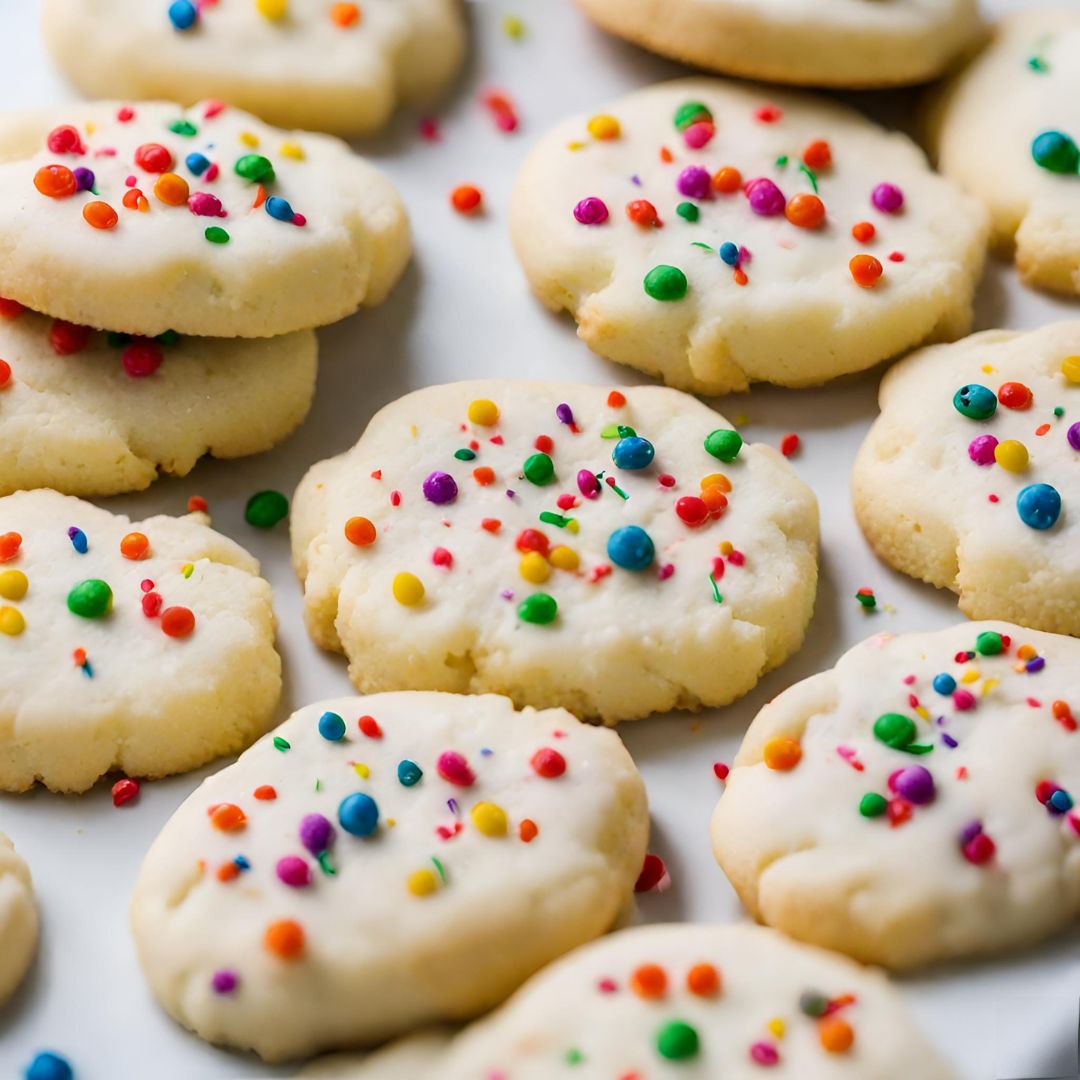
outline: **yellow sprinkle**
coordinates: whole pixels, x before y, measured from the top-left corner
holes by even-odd
[[[256,7],[259,13],[269,20],[276,21],[284,18],[287,13],[288,5],[287,0],[255,0]]]
[[[239,136],[240,141],[245,145],[251,148],[256,148],[259,144],[259,139],[254,133],[244,131]]]
[[[580,531],[580,522],[576,519],[569,519],[566,526],[567,531],[576,536]]]
[[[973,668],[964,672],[960,681],[965,684],[970,684],[976,682],[981,677],[978,669]]]
[[[471,809],[470,816],[473,824],[480,832],[489,837],[500,837],[506,835],[508,828],[507,817],[501,807],[489,802],[479,802]]]
[[[407,879],[407,888],[412,895],[420,897],[430,895],[438,889],[438,881],[434,872],[426,868],[412,872]]]
[[[621,133],[621,127],[618,120],[614,117],[606,114],[600,114],[593,117],[588,121],[587,128],[590,135],[595,139],[603,141],[617,139]]]
[[[715,486],[720,488],[721,492],[726,494],[731,491],[731,484],[726,475],[719,473],[709,474],[702,478],[700,485],[701,490],[704,491],[711,487]]]
[[[397,822],[395,818],[387,818],[386,823],[388,827],[395,827]]]
[[[87,135],[93,135],[96,130],[96,125],[92,122],[88,122],[85,127]]]
[[[584,142],[579,140],[575,140],[567,143],[567,149],[573,152],[583,150],[587,144]]]
[[[496,404],[492,401],[485,399],[478,399],[471,402],[467,411],[469,421],[480,426],[492,426],[498,421],[500,413]]]
[[[777,1038],[783,1038],[785,1031],[785,1024],[781,1018],[777,1017],[769,1021],[768,1026],[769,1031]]]
[[[987,678],[982,685],[981,691],[984,696],[990,693],[1000,684],[1000,680],[996,678]]]
[[[993,372],[995,370],[992,365],[987,363],[982,365],[981,369],[983,372],[988,374]]]
[[[182,573],[185,579],[189,579],[193,572],[194,568],[193,564],[189,563],[184,565],[182,569]]]
[[[408,572],[400,572],[393,577],[392,590],[394,597],[399,603],[405,606],[417,606],[423,601],[425,594],[425,587],[418,577]]]
[[[366,764],[359,762],[355,762],[354,767],[355,771],[361,778],[366,779],[370,778],[371,773],[369,768]]]
[[[1008,471],[1018,473],[1026,470],[1029,463],[1029,453],[1024,444],[1016,440],[1004,440],[995,447],[994,454],[997,464]]]
[[[280,149],[281,155],[294,160],[304,160],[306,156],[304,150],[299,144],[290,141],[283,144]]]
[[[1061,366],[1061,370],[1068,382],[1075,383],[1080,383],[1080,355],[1072,355],[1064,359]]]
[[[25,620],[21,612],[10,606],[0,607],[0,632],[8,636],[19,636],[25,629]]]
[[[546,559],[539,552],[531,551],[523,555],[519,563],[519,572],[524,579],[532,583],[537,584],[545,582],[550,575],[550,567]]]
[[[930,720],[930,715],[928,711],[925,707],[920,705],[915,710],[918,716],[924,720]]]
[[[574,549],[564,545],[558,545],[550,551],[550,561],[556,568],[567,571],[574,571],[578,569],[580,564],[580,557]]]
[[[410,427],[410,437],[415,438],[418,434],[418,427],[413,423]]]
[[[503,17],[502,27],[505,34],[509,37],[515,40],[519,40],[525,36],[525,25],[523,21],[519,16],[509,14]]]
[[[26,594],[28,587],[28,579],[22,571],[12,569],[0,572],[0,597],[10,600],[21,600]]]
[[[1018,658],[1025,661],[1035,658],[1037,655],[1037,651],[1034,646],[1024,643],[1018,649]]]
[[[726,556],[731,554],[734,549],[733,544],[729,541],[722,541],[719,546],[719,550],[721,554]]]

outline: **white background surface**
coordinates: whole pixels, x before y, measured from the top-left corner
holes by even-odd
[[[215,526],[253,550],[274,586],[287,685],[280,716],[303,704],[349,690],[343,660],[316,651],[301,626],[299,588],[289,568],[286,530],[261,533],[243,523],[247,495],[267,487],[291,493],[307,466],[354,443],[374,410],[411,389],[455,379],[496,376],[572,379],[609,386],[644,380],[591,354],[576,339],[571,322],[548,315],[529,295],[506,236],[506,206],[516,168],[532,139],[565,114],[588,110],[635,87],[679,73],[680,69],[593,30],[567,0],[491,0],[471,4],[472,60],[454,92],[437,111],[444,141],[433,145],[417,137],[417,116],[398,116],[387,135],[363,147],[399,185],[413,216],[416,260],[387,304],[320,332],[322,355],[318,394],[311,417],[299,433],[272,454],[233,463],[203,463],[186,480],[161,482],[143,495],[107,501],[110,508],[139,516],[182,512],[191,493],[208,498]],[[64,799],[41,791],[20,797],[0,796],[0,823],[32,866],[43,919],[41,954],[25,986],[0,1016],[0,1078],[16,1077],[39,1048],[66,1054],[80,1080],[153,1077],[157,1080],[287,1075],[204,1045],[160,1013],[143,984],[127,930],[126,905],[141,856],[166,818],[211,769],[145,786],[139,803],[114,810],[106,783],[87,796]],[[652,848],[665,857],[674,883],[669,892],[641,897],[639,915],[645,921],[730,921],[743,917],[733,893],[711,857],[707,821],[720,789],[711,764],[730,760],[755,710],[789,684],[833,663],[844,650],[872,632],[931,629],[959,620],[953,598],[894,574],[876,562],[855,526],[848,496],[850,461],[875,412],[876,372],[818,391],[757,390],[717,403],[730,419],[745,415],[744,436],[775,444],[788,430],[800,433],[805,447],[792,463],[819,496],[822,513],[822,572],[816,613],[804,649],[745,699],[720,713],[656,717],[621,730],[648,782],[654,825]],[[968,1078],[1075,1077],[1080,932],[1032,952],[944,970],[902,982],[907,999],[925,1028]],[[12,108],[55,103],[71,96],[45,58],[37,33],[37,0],[0,0],[0,106]],[[1034,327],[1080,309],[1021,289],[1010,267],[991,263],[979,295],[977,327]],[[515,136],[500,134],[477,98],[482,88],[504,89],[517,104],[523,123]],[[482,220],[460,218],[448,208],[448,191],[465,181],[484,188],[488,210]],[[908,116],[915,95],[895,95],[866,102],[878,116]],[[865,584],[891,609],[867,616],[852,595]],[[528,36],[514,43],[500,29],[506,12],[523,17]],[[1025,6],[1018,0],[985,4],[990,12]]]

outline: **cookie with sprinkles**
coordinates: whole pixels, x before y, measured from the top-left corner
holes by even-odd
[[[360,0],[355,4],[312,0],[46,0],[43,27],[52,56],[71,81],[88,97],[177,100],[189,105],[206,97],[225,100],[279,125],[351,135],[368,134],[384,126],[396,106],[427,101],[444,88],[460,67],[466,45],[460,4],[453,0]]]
[[[519,705],[564,706],[579,715],[612,724],[669,709],[724,705],[745,693],[800,646],[816,591],[818,515],[815,497],[778,453],[765,445],[748,445],[723,417],[689,395],[656,386],[606,390],[585,385],[487,380],[427,388],[398,400],[378,413],[352,451],[312,467],[296,493],[291,521],[294,562],[304,584],[306,625],[318,644],[347,654],[352,681],[364,692],[401,689],[508,693]]]
[[[965,333],[971,324],[973,291],[984,261],[985,213],[977,203],[930,170],[921,151],[902,134],[887,132],[853,110],[812,96],[770,91],[697,77],[656,85],[557,126],[536,145],[519,174],[512,202],[511,235],[531,287],[547,306],[573,314],[580,338],[601,355],[658,376],[671,385],[707,394],[739,390],[756,380],[801,387],[864,369],[930,340],[951,339]]]
[[[0,295],[65,321],[148,337],[168,332],[218,337],[269,337],[328,323],[383,300],[409,260],[410,246],[408,220],[396,190],[385,177],[336,138],[277,129],[216,101],[186,109],[160,102],[132,106],[100,102],[0,117]]]
[[[434,1070],[441,1064],[450,1041],[452,1028],[433,1028],[392,1042],[385,1047],[370,1054],[351,1052],[329,1055],[315,1060],[299,1070],[297,1074],[298,1080],[418,1080],[429,1075],[434,1076]]]
[[[237,544],[208,528],[205,514],[176,518],[160,516],[137,522],[46,489],[0,497],[0,791],[21,792],[39,782],[55,792],[82,792],[110,770],[150,779],[188,770],[249,745],[269,725],[281,691],[280,660],[275,649],[270,585],[258,575],[258,563]]]
[[[36,951],[38,935],[38,918],[30,872],[25,861],[16,851],[10,839],[0,832],[0,1007],[12,996],[28,970]]]
[[[946,1080],[954,1075],[916,1027],[897,992],[882,975],[827,952],[793,942],[772,931],[753,926],[671,924],[623,930],[571,954],[534,977],[505,1006],[459,1035],[433,1077],[443,1080],[475,1080],[480,1077],[520,1080],[647,1078],[783,1077],[804,1079]]]
[[[999,253],[1014,258],[1022,278],[1031,285],[1069,295],[1080,295],[1080,14],[1075,10],[1040,8],[1016,12],[1001,22],[989,47],[937,94],[929,113],[929,137],[943,173],[984,202],[990,213],[992,243]]]
[[[1080,321],[1053,324],[1032,332],[986,331],[952,345],[923,349],[897,364],[883,379],[879,396],[881,411],[856,457],[852,486],[856,516],[867,538],[879,556],[901,572],[958,593],[960,609],[973,618],[1002,618],[1049,632],[1080,634]]]
[[[305,418],[314,393],[318,341],[311,330],[261,340],[197,338],[168,334],[153,339],[106,333],[42,316],[0,298],[0,495],[43,486],[78,496],[115,494],[143,489],[163,473],[185,476],[204,453],[228,459],[266,450],[286,437]]]
[[[398,693],[332,700],[304,708],[194,792],[167,824],[147,854],[132,897],[132,923],[141,965],[158,1000],[174,1018],[210,1042],[252,1050],[269,1061],[370,1045],[435,1021],[468,1019],[501,1001],[540,966],[607,931],[630,902],[645,853],[649,817],[642,780],[616,734],[580,723],[563,709],[517,711],[505,697]]]
[[[715,856],[748,908],[758,919],[798,939],[847,953],[857,959],[901,969],[1033,944],[1075,923],[1080,913],[1080,816],[1072,806],[1080,791],[1080,641],[999,622],[980,622],[939,631],[871,637],[845,654],[833,668],[790,687],[760,712],[746,734],[712,821]]]

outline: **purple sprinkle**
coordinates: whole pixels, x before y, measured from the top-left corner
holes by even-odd
[[[900,797],[915,805],[925,805],[935,798],[935,787],[932,774],[922,765],[912,765],[896,771],[889,779],[889,786]]]
[[[480,751],[481,756],[486,757],[492,756],[493,750],[487,747],[482,747]]]
[[[993,435],[985,434],[977,437],[971,442],[968,448],[968,453],[971,460],[980,466],[987,466],[995,464],[995,451],[999,440]]]
[[[458,805],[455,798],[451,798],[447,800],[447,805],[451,813],[457,816],[459,812]]]
[[[577,222],[583,225],[591,226],[601,224],[608,219],[609,212],[605,203],[599,197],[586,197],[578,202],[574,207],[573,214]]]
[[[981,821],[975,820],[966,825],[963,829],[960,836],[961,845],[966,845],[972,841],[975,837],[982,833],[983,827]]]
[[[321,814],[313,813],[304,816],[300,824],[299,834],[301,842],[306,849],[316,856],[329,849],[335,839],[335,829],[329,820]]]
[[[571,407],[567,403],[562,403],[557,406],[555,411],[557,419],[565,425],[571,425],[575,422]]]
[[[515,491],[512,489],[506,489],[506,496],[512,500],[515,496]]]
[[[513,590],[505,589],[500,592],[499,596],[505,600],[509,601],[513,599],[514,595]]]
[[[740,265],[751,262],[752,254],[750,250],[743,245],[739,245],[739,263]]]
[[[752,211],[761,216],[773,216],[783,213],[786,203],[783,193],[773,181],[767,178],[758,178],[749,182],[746,187],[746,192]]]
[[[213,990],[219,994],[229,994],[235,991],[239,983],[239,978],[236,973],[230,970],[223,969],[214,973],[211,982]]]
[[[276,866],[276,872],[279,879],[286,885],[296,888],[304,887],[310,884],[311,878],[310,868],[303,858],[296,856],[285,856],[279,860]]]
[[[73,175],[76,181],[78,191],[92,190],[95,183],[95,175],[93,171],[84,167],[78,167],[73,170]]]
[[[632,183],[636,186],[641,187],[642,185],[642,181],[638,175],[634,175],[630,178]]]
[[[1027,662],[1026,669],[1028,673],[1036,673],[1042,670],[1045,666],[1045,658],[1041,656],[1037,656]]]
[[[708,170],[700,166],[688,166],[682,170],[677,179],[677,187],[679,192],[688,198],[697,199],[704,199],[708,197],[711,191],[711,178]]]
[[[433,471],[422,484],[424,497],[430,502],[437,505],[443,505],[451,503],[455,500],[458,494],[458,487],[455,480],[450,474],[439,471]]]
[[[1072,424],[1068,430],[1067,435],[1068,442],[1071,448],[1076,451],[1080,451],[1080,421]]]
[[[874,188],[871,197],[873,205],[882,212],[889,213],[896,213],[903,207],[904,201],[903,193],[899,187],[890,183],[881,183]]]
[[[955,748],[959,745],[956,739],[947,733],[942,733],[942,739],[945,744],[951,748]]]

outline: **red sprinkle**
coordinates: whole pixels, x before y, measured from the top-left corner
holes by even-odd
[[[657,887],[663,879],[667,872],[663,860],[657,855],[648,852],[645,857],[641,871],[634,887],[634,893],[643,893],[651,891]]]
[[[361,732],[367,737],[375,739],[382,738],[383,733],[380,726],[373,716],[369,715],[363,715],[358,720],[358,725]]]
[[[795,433],[789,433],[782,438],[780,444],[780,451],[784,457],[788,457],[792,456],[800,449],[801,443],[799,435]]]
[[[63,320],[55,320],[51,327],[49,337],[51,347],[56,354],[61,356],[72,355],[83,350],[89,342],[91,331],[89,327],[71,323]]]
[[[161,617],[161,629],[169,637],[177,638],[189,636],[195,629],[195,617],[191,610],[182,606],[174,606],[163,610]]]
[[[540,776],[546,779],[554,779],[563,775],[566,770],[566,761],[562,754],[551,748],[541,748],[532,757],[530,763],[535,772]]]
[[[111,791],[114,807],[119,807],[136,799],[140,792],[140,785],[138,781],[130,778],[124,778],[113,784]]]
[[[713,770],[714,774],[718,780],[722,781],[726,780],[730,772],[729,766],[722,762],[715,762],[713,765]]]

